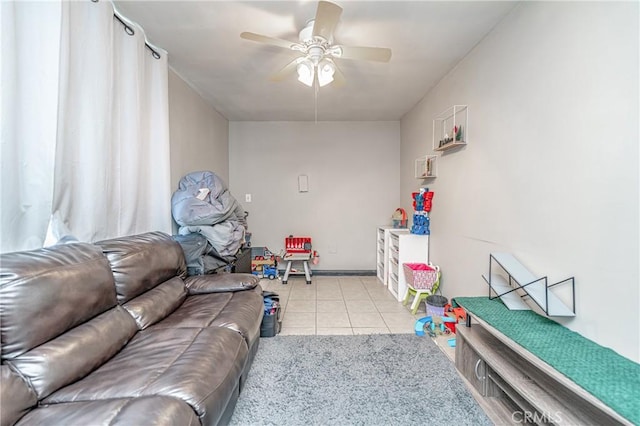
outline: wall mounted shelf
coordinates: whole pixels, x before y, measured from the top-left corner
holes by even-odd
[[[426,155],[415,160],[415,178],[420,179],[434,178],[437,177],[437,160],[438,156],[434,155]]]
[[[541,277],[536,276],[527,269],[512,255],[508,253],[491,253],[489,261],[489,276],[482,276],[489,286],[489,298],[499,297],[510,310],[526,310],[531,308],[523,301],[523,297],[534,301],[548,316],[565,317],[575,317],[575,282],[574,277],[549,285],[547,276]],[[572,306],[571,309],[553,293],[548,289],[567,282],[571,282]],[[492,265],[494,261],[508,276],[508,281],[501,275],[492,273]],[[519,294],[516,290],[523,290],[524,294]]]
[[[467,144],[468,136],[468,109],[467,105],[453,105],[433,119],[433,150],[443,152],[462,147]]]

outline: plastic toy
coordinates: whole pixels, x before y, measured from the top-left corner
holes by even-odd
[[[431,337],[435,337],[438,335],[447,335],[451,333],[451,330],[444,324],[451,322],[455,322],[455,320],[448,317],[430,316],[429,316],[418,319],[416,322],[414,328],[416,335],[421,336],[425,336],[425,330]]]
[[[417,193],[413,193],[412,195],[414,200],[413,205],[415,211],[423,211],[424,207],[425,194],[428,190],[428,188],[421,188],[419,192]]]
[[[271,280],[278,278],[279,276],[277,265],[263,265],[261,269],[261,271],[255,270],[252,271],[252,274],[259,277],[263,278],[267,278]]]
[[[429,188],[420,188],[420,192],[413,192],[412,195],[413,203],[413,207],[416,212],[430,212],[432,205],[432,200],[434,196],[434,192],[430,191],[429,192]]]
[[[422,212],[416,212],[413,216],[413,224],[411,230],[411,234],[424,235],[429,235],[430,233],[429,224],[430,226],[430,220],[426,213]]]
[[[427,323],[431,323],[432,319],[430,316],[429,316],[418,319],[415,324],[415,334],[418,336],[424,336],[425,334],[425,327]]]
[[[446,315],[450,317],[455,318],[456,322],[465,322],[466,320],[466,312],[463,308],[459,307],[454,307],[453,308],[451,304],[447,304],[444,306],[445,314]]]
[[[295,237],[291,235],[285,238],[285,249],[287,254],[296,254],[298,253],[311,254],[312,248],[312,241],[310,237]]]
[[[274,265],[263,265],[262,272],[264,278],[269,278],[267,279],[272,280],[278,277],[278,270],[276,266]]]
[[[419,192],[413,192],[412,194],[414,211],[413,218],[413,224],[410,231],[412,234],[421,235],[430,235],[430,230],[429,228],[430,222],[428,213],[431,211],[432,203],[434,192],[430,192],[428,188],[420,188]]]
[[[293,262],[301,262],[303,265],[306,281],[307,284],[311,284],[311,271],[308,262],[315,258],[317,260],[317,253],[314,254],[312,247],[312,241],[311,237],[295,237],[291,235],[285,238],[285,253],[282,259],[287,262],[287,264],[282,281],[282,284],[287,284],[289,276],[292,271]]]
[[[392,216],[392,223],[394,228],[406,228],[407,226],[407,216],[405,210],[402,208],[397,208]]]
[[[442,317],[437,316],[433,316],[432,322],[428,328],[427,331],[431,337],[435,337],[442,334],[449,334],[450,330],[444,326],[444,322]]]
[[[259,275],[257,272],[261,271],[265,265],[268,266],[276,266],[277,264],[276,256],[266,247],[251,247],[251,265],[252,273],[256,271],[255,275]]]

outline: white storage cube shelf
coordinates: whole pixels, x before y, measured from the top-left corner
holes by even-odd
[[[394,228],[390,225],[384,225],[377,228],[377,244],[376,251],[377,267],[376,265],[377,272],[377,276],[381,284],[387,287],[389,280],[389,236],[392,231],[399,232],[410,232],[405,228]]]
[[[388,245],[388,289],[395,298],[399,301],[403,300],[407,289],[407,285],[403,265],[405,263],[429,263],[429,235],[417,235],[409,233],[408,230],[401,230],[395,229],[390,231]]]

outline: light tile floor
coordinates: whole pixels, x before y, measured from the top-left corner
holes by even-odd
[[[279,280],[261,279],[261,286],[266,290],[278,293],[283,311],[281,335],[335,335],[407,333],[414,333],[415,319],[425,317],[425,308],[423,303],[416,315],[412,315],[409,309],[396,300],[375,276],[313,276],[311,285],[306,284],[304,277],[290,277],[286,286]]]
[[[409,308],[396,300],[375,276],[312,276],[312,283],[308,285],[303,277],[290,276],[286,286],[279,280],[261,279],[262,289],[278,293],[283,312],[281,335],[337,335],[415,333],[415,320],[426,316],[425,304],[421,303],[416,315],[412,315]],[[455,358],[455,349],[449,346],[448,342],[452,335],[437,336],[434,341],[449,358],[453,362]]]

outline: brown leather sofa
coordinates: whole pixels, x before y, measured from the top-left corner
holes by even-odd
[[[0,258],[0,327],[1,339],[0,424],[7,425],[213,425],[228,422],[258,346],[263,302],[258,279],[250,274],[228,274],[185,277],[186,266],[181,246],[165,234],[156,232],[104,241],[95,244],[71,243],[32,251],[3,254]]]

